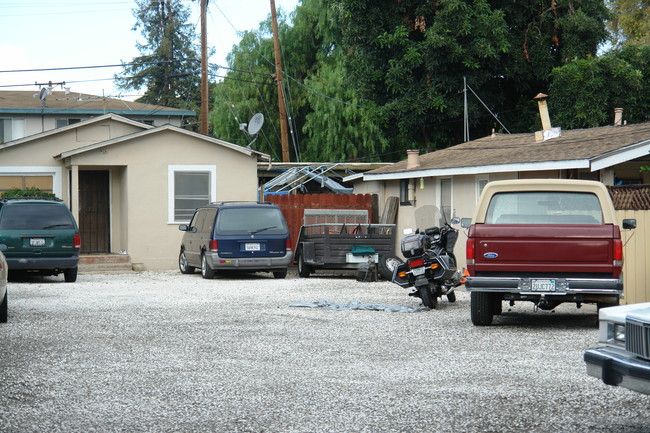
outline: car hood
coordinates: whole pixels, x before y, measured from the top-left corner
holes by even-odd
[[[642,303],[619,306],[603,308],[599,310],[599,320],[604,320],[612,322],[623,323],[628,315],[646,321],[650,321],[650,302],[646,303]]]

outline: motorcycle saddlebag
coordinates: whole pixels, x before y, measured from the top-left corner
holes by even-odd
[[[401,251],[405,258],[410,258],[420,256],[424,253],[424,251],[430,248],[430,238],[424,234],[420,233],[418,234],[410,235],[403,238],[401,242]]]

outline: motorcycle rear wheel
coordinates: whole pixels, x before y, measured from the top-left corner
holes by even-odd
[[[437,308],[438,301],[437,297],[432,292],[429,286],[421,286],[417,288],[419,297],[421,298],[423,305],[429,308],[433,309]]]

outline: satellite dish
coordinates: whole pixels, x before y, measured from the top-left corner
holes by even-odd
[[[259,132],[263,125],[264,121],[264,117],[262,113],[255,113],[257,114],[253,115],[248,124],[248,126],[247,131],[250,136],[254,136],[255,135]]]
[[[39,95],[39,99],[44,102],[46,99],[46,95],[47,97],[48,92],[46,88],[41,88]]]

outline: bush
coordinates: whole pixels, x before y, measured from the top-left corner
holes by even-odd
[[[14,198],[18,197],[41,198],[48,198],[52,199],[56,198],[55,194],[47,192],[42,191],[38,188],[34,187],[24,189],[14,188],[6,191],[0,195],[0,198]]]

